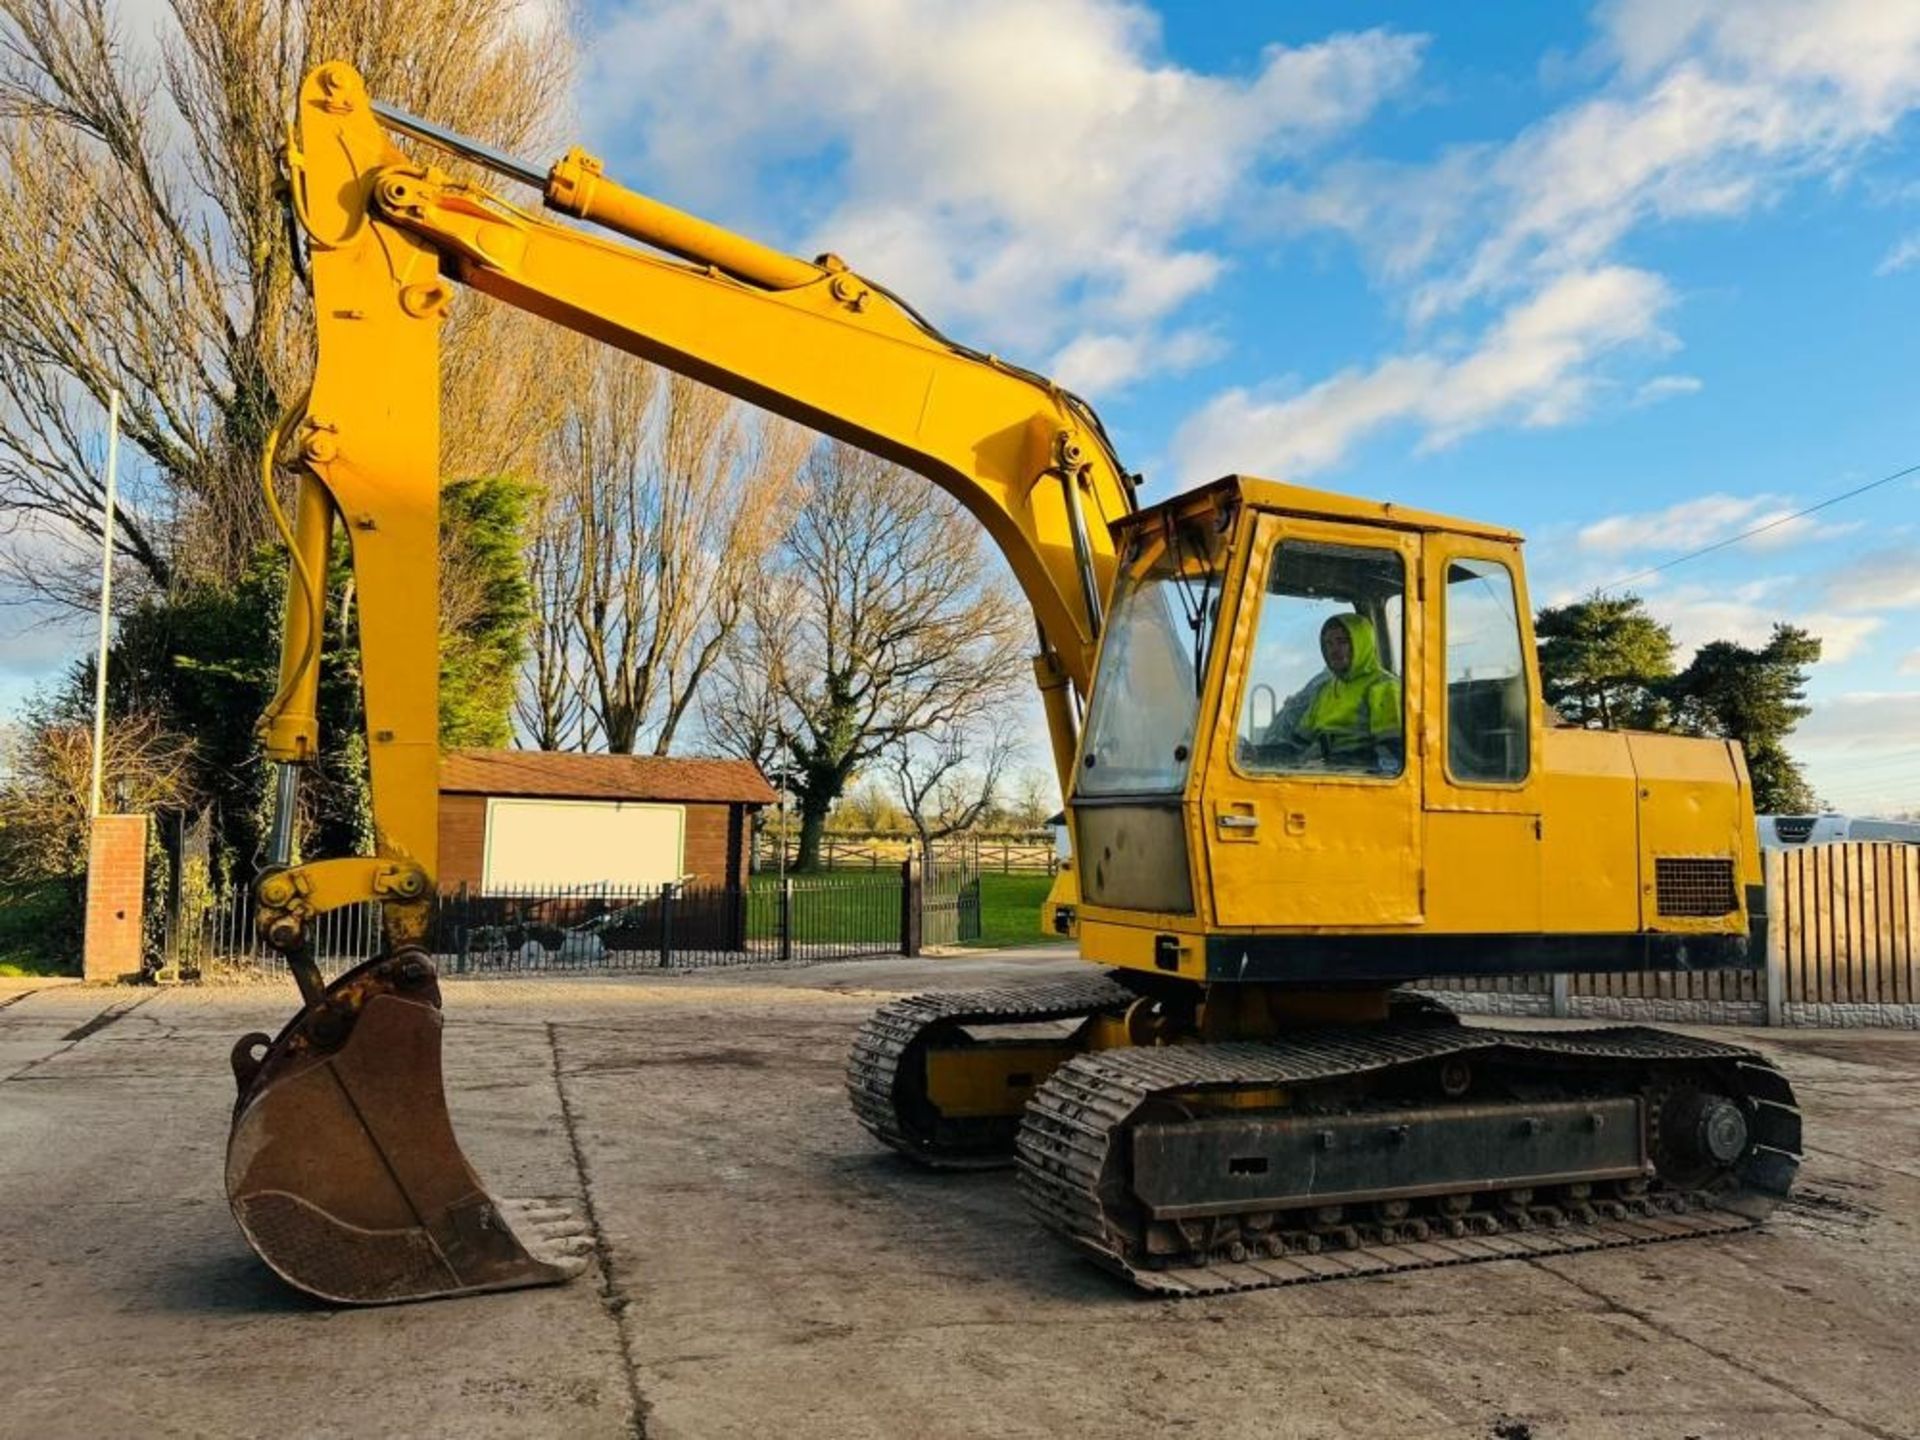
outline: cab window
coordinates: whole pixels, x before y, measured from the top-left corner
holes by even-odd
[[[1458,557],[1447,564],[1443,616],[1447,696],[1447,760],[1450,775],[1458,782],[1513,783],[1525,780],[1529,770],[1528,696],[1520,626],[1511,571],[1497,560]]]
[[[1404,644],[1404,563],[1395,549],[1284,540],[1276,547],[1264,588],[1238,730],[1236,752],[1241,769],[1255,773],[1325,773],[1397,776],[1404,770],[1404,695],[1398,667]]]
[[[1206,667],[1230,551],[1225,520],[1209,512],[1170,520],[1152,532],[1135,536],[1119,580],[1102,648],[1076,787],[1081,795],[1178,792],[1188,773]]]

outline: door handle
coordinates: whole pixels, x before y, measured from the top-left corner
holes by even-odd
[[[1259,821],[1258,816],[1224,813],[1216,816],[1218,826],[1222,829],[1252,831],[1258,829]]]

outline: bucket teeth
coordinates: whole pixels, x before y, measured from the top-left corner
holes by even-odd
[[[257,1034],[242,1038],[232,1057],[240,1089],[228,1145],[227,1190],[234,1216],[254,1251],[287,1282],[323,1300],[341,1303],[385,1303],[557,1283],[583,1271],[593,1247],[587,1227],[562,1206],[536,1201],[499,1201],[487,1193],[460,1148],[447,1109],[441,1066],[442,1006],[433,965],[421,952],[404,950],[369,962],[331,983],[318,1003],[304,1008],[270,1044]]]

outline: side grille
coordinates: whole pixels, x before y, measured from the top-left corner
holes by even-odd
[[[1805,844],[1813,830],[1818,816],[1807,816],[1781,816],[1774,819],[1775,836],[1783,843],[1790,844]]]
[[[1735,884],[1734,863],[1731,859],[1655,857],[1658,915],[1665,917],[1715,917],[1733,913],[1739,909]]]

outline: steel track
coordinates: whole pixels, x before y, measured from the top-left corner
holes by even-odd
[[[1138,997],[1102,973],[1042,984],[963,992],[922,994],[886,1004],[869,1017],[856,1035],[845,1070],[849,1097],[857,1118],[876,1138],[915,1161],[934,1168],[977,1169],[1009,1167],[1014,1158],[1010,1147],[992,1153],[944,1149],[939,1136],[923,1132],[909,1115],[903,1115],[903,1060],[924,1055],[924,1045],[946,1032],[971,1024],[1020,1024],[1072,1019],[1126,1006]],[[983,1133],[979,1143],[987,1144],[991,1137]]]
[[[1645,1244],[1744,1229],[1758,1222],[1788,1191],[1800,1154],[1799,1116],[1785,1078],[1759,1055],[1744,1048],[1634,1027],[1591,1032],[1521,1032],[1458,1026],[1423,1030],[1367,1029],[1304,1031],[1270,1042],[1102,1051],[1077,1057],[1055,1071],[1028,1106],[1018,1136],[1020,1182],[1041,1222],[1097,1261],[1151,1292],[1173,1296],[1203,1295],[1450,1265]],[[1593,1073],[1652,1065],[1679,1073],[1707,1067],[1751,1112],[1752,1144],[1733,1169],[1704,1189],[1684,1192],[1655,1186],[1643,1197],[1553,1210],[1550,1228],[1540,1228],[1525,1210],[1475,1209],[1470,1215],[1476,1234],[1409,1240],[1393,1226],[1337,1226],[1336,1248],[1309,1254],[1290,1244],[1283,1254],[1207,1255],[1197,1263],[1156,1265],[1136,1254],[1125,1192],[1125,1144],[1131,1124],[1156,1097],[1325,1085],[1451,1056],[1475,1053],[1510,1063],[1543,1062],[1543,1074],[1570,1065]]]

